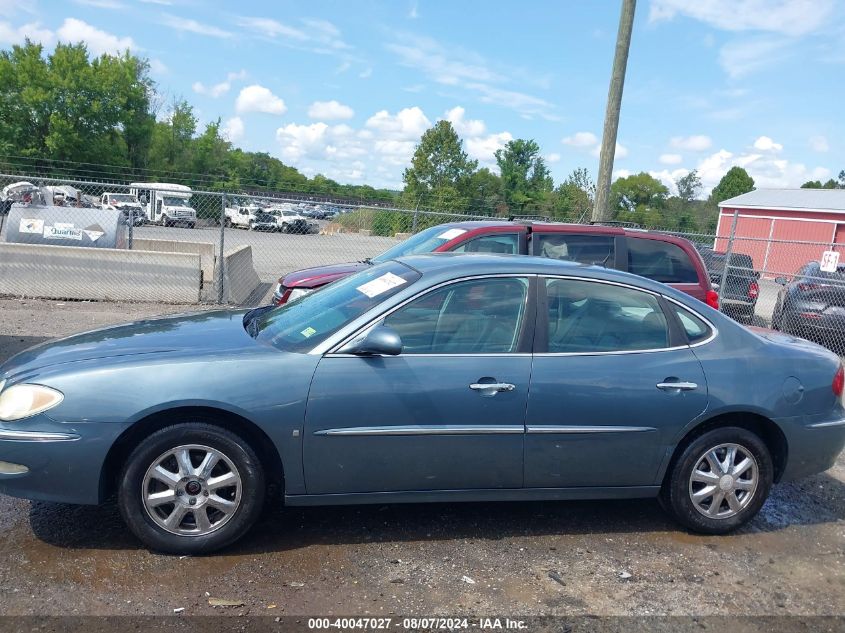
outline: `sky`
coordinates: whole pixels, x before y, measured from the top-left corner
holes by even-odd
[[[202,124],[220,119],[227,138],[246,150],[267,152],[311,176],[321,173],[340,182],[401,189],[403,172],[422,133],[439,119],[451,120],[471,158],[495,170],[494,152],[514,137],[536,139],[557,184],[575,168],[585,167],[595,176],[621,0],[299,0],[225,2],[221,0],[0,0],[0,46],[8,47],[29,37],[50,49],[58,42],[85,42],[93,54],[126,50],[147,58],[159,95],[159,117],[165,117],[173,99],[187,98]],[[796,187],[807,180],[834,178],[845,166],[845,15],[841,0],[640,0],[637,6],[622,107],[614,176],[647,171],[673,188],[675,180],[696,168],[707,193],[732,165],[744,166],[760,187]]]

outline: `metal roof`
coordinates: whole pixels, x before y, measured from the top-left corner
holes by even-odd
[[[845,212],[845,189],[759,189],[725,200],[717,205],[721,208],[750,208],[805,211],[838,212]]]

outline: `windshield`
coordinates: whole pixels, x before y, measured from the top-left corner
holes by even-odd
[[[136,203],[138,202],[135,196],[128,194],[114,194],[109,196],[112,203]]]
[[[163,199],[164,205],[171,207],[190,207],[187,199],[183,198],[168,196],[164,196]]]
[[[398,262],[389,262],[339,280],[312,294],[306,295],[258,317],[247,325],[249,333],[259,340],[285,350],[299,352],[308,351],[344,326],[420,278],[420,272]]]
[[[466,232],[463,228],[451,228],[447,225],[439,225],[422,231],[373,258],[372,261],[378,263],[404,256],[432,252],[440,246]]]

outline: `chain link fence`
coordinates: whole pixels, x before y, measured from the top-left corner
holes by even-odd
[[[382,202],[375,206],[322,196],[233,193],[198,190],[167,183],[102,183],[0,175],[0,295],[63,299],[149,301],[257,305],[269,302],[281,276],[308,267],[355,262],[374,257],[423,229],[448,222],[491,218],[487,216],[394,208]],[[845,342],[845,265],[821,266],[825,251],[840,253],[845,244],[838,244],[836,227],[827,240],[812,239],[793,221],[780,228],[774,220],[726,221],[724,216],[717,234],[672,233],[691,240],[703,257],[713,286],[719,290],[721,310],[742,323],[778,329],[810,339],[842,353]],[[766,228],[753,223],[769,222]]]

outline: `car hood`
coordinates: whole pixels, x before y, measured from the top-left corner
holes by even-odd
[[[83,361],[100,360],[143,355],[185,352],[189,351],[193,354],[218,354],[252,347],[255,343],[243,328],[243,317],[247,310],[222,310],[147,319],[91,331],[44,343],[20,352],[0,367],[0,379],[40,370],[52,366]]]
[[[359,271],[368,268],[369,264],[360,262],[354,263],[346,263],[322,266],[305,269],[293,272],[280,279],[280,283],[287,288],[293,287],[308,288],[321,286]]]

